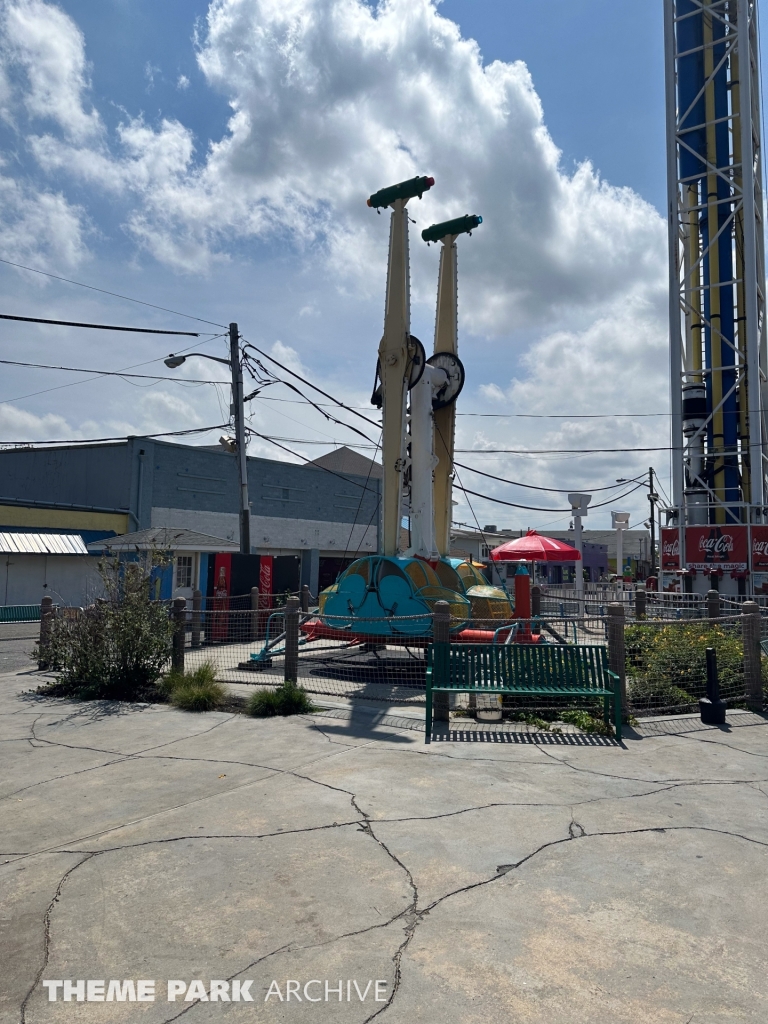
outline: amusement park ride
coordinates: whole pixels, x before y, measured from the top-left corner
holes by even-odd
[[[477,619],[509,624],[514,612],[506,591],[490,585],[472,562],[449,557],[455,420],[455,403],[464,385],[464,369],[458,354],[457,317],[457,237],[471,232],[482,223],[482,217],[469,215],[431,226],[422,232],[424,242],[442,242],[438,285],[434,353],[427,358],[423,344],[410,333],[410,294],[408,201],[433,187],[434,178],[422,176],[382,189],[368,198],[368,206],[378,211],[391,208],[384,332],[379,347],[372,403],[381,409],[383,482],[380,554],[355,560],[319,598],[320,627],[324,635],[347,636],[352,632],[392,637],[430,635],[435,602],[448,602],[453,634],[463,633]],[[403,510],[408,512],[409,531],[402,529]],[[494,630],[482,630],[492,638]]]
[[[662,535],[661,560],[662,584],[701,593],[714,586],[725,593],[745,595],[768,590],[768,354],[765,325],[765,278],[759,60],[757,0],[664,0],[666,69],[668,212],[669,238],[672,497]]]

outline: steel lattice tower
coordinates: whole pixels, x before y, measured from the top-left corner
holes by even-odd
[[[672,521],[682,526],[768,522],[765,506],[768,447],[764,413],[768,362],[764,327],[765,291],[757,0],[664,0],[670,293],[669,300],[673,481]]]

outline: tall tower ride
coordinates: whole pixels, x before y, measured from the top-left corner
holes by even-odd
[[[765,283],[757,15],[757,0],[664,0],[670,293],[669,297],[673,492],[670,523],[679,527],[680,545],[684,551],[686,527],[726,528],[768,522],[766,480],[768,453],[765,414],[767,356],[765,328]],[[694,554],[681,554],[680,566],[696,562]]]

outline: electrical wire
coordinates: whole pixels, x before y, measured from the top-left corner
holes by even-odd
[[[299,453],[292,450],[279,443],[272,437],[259,433],[251,428],[248,432],[255,436],[267,441],[291,455],[314,467],[330,474],[354,486],[356,486],[375,494],[377,490],[360,483],[314,462]]]
[[[521,482],[500,477],[454,461],[454,465],[474,473],[500,482],[520,487],[537,491],[556,493],[568,493],[577,489],[575,488],[555,488],[526,484]],[[592,487],[585,489],[591,491],[603,491],[615,489],[619,489],[627,482],[635,482],[633,477],[633,480],[617,482],[611,485],[596,487]]]
[[[123,371],[108,371],[91,368],[81,368],[57,365],[41,364],[3,359],[0,359],[0,365],[11,365],[30,368],[40,368],[68,372],[82,372],[93,373],[99,376],[117,376],[123,378],[132,378],[173,381],[179,383],[214,384],[226,384],[230,382],[184,378],[162,375],[136,374]]]
[[[190,332],[161,329],[156,329],[97,324],[85,322],[74,322],[55,319],[48,319],[5,314],[0,314],[0,319],[4,320],[82,328],[107,330],[123,332],[151,334],[176,335],[199,337],[199,332]]]
[[[5,450],[16,448],[33,448],[39,445],[84,445],[100,443],[125,441],[131,439],[148,439],[173,436],[184,436],[205,433],[226,428],[229,424],[220,424],[201,428],[189,428],[184,430],[95,438],[84,438],[64,440],[58,439],[50,440],[14,441],[0,442],[0,449]]]
[[[151,303],[118,293],[70,279],[11,261],[0,257],[0,262],[8,265],[60,281],[122,299],[200,322],[227,329],[227,325],[220,324],[209,320]]]
[[[534,507],[510,502],[462,487],[459,483],[458,489],[465,493],[487,500],[493,503],[529,511],[537,511],[553,513],[573,514],[573,510],[566,510],[548,507]],[[607,501],[588,506],[590,510],[604,506],[619,501],[638,490],[641,484],[640,484],[621,495],[614,496]]]

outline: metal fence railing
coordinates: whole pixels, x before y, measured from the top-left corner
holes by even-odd
[[[189,672],[209,662],[218,680],[237,688],[278,687],[288,678],[297,680],[310,694],[382,702],[399,705],[425,702],[426,655],[433,628],[433,614],[372,619],[320,616],[316,607],[303,610],[295,596],[285,605],[227,607],[223,598],[192,609],[179,602],[168,607],[176,622],[175,658]],[[501,644],[527,642],[605,645],[611,667],[622,676],[626,711],[631,716],[696,712],[699,699],[707,695],[706,649],[716,651],[721,698],[731,707],[743,705],[760,710],[768,681],[768,657],[761,656],[760,641],[768,639],[768,617],[754,605],[739,605],[739,612],[703,618],[704,605],[696,617],[657,615],[650,606],[642,619],[624,603],[610,602],[605,615],[587,605],[583,616],[565,614],[542,601],[541,614],[529,620],[444,620],[460,642]],[[505,699],[505,705],[517,713],[526,707],[526,698]],[[80,609],[54,609],[53,618],[78,617]],[[539,700],[533,703],[537,714],[550,709]],[[43,615],[40,633],[52,626]],[[558,700],[550,710],[561,712],[565,706]],[[584,707],[582,701],[566,707]]]

